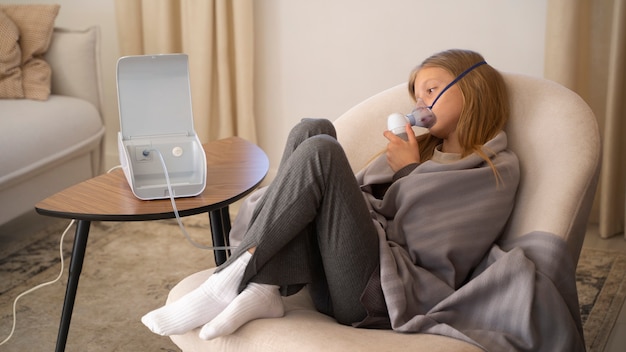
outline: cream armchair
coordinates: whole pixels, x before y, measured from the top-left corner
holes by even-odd
[[[600,161],[600,143],[598,130],[593,113],[580,97],[560,85],[546,80],[513,74],[505,74],[505,79],[510,95],[512,110],[511,118],[506,128],[510,148],[518,155],[521,166],[521,182],[513,213],[504,235],[509,238],[518,237],[533,231],[547,231],[562,237],[568,243],[571,255],[577,263],[585,232],[587,221],[596,188]],[[391,331],[358,329],[340,325],[331,318],[315,311],[307,293],[303,290],[298,294],[284,299],[287,309],[285,318],[256,320],[245,325],[232,335],[209,341],[199,339],[197,330],[170,338],[184,351],[401,351],[481,351],[473,345],[447,337],[424,334],[402,334]],[[386,118],[390,113],[410,111],[413,105],[404,83],[380,93],[354,107],[335,121],[339,140],[344,147],[355,171],[360,169],[387,144],[381,133],[386,127]],[[173,301],[196,287],[210,275],[213,270],[206,270],[187,277],[171,290],[168,301]],[[353,126],[364,126],[358,130]]]

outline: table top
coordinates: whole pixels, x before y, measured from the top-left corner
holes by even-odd
[[[166,219],[175,217],[170,199],[148,200],[140,200],[134,196],[121,169],[117,169],[112,172],[95,177],[61,191],[36,204],[36,211],[43,215],[81,220],[98,221],[134,221]],[[207,175],[206,188],[200,195],[192,197],[176,198],[176,206],[181,217],[220,209],[244,197],[257,187],[267,174],[269,166],[267,155],[256,145],[238,137],[231,137],[203,144],[207,159]]]

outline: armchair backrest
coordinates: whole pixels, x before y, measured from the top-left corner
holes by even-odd
[[[508,238],[520,236],[533,231],[546,231],[562,237],[568,244],[575,263],[580,253],[588,219],[596,189],[601,157],[600,139],[596,120],[590,108],[577,94],[558,84],[544,79],[515,74],[503,73],[509,92],[511,108],[511,117],[505,129],[509,140],[509,148],[515,152],[520,160],[521,180],[513,212],[504,234]],[[386,140],[382,135],[386,125],[386,117],[393,112],[409,112],[414,104],[408,93],[406,84],[400,84],[370,98],[351,109],[334,121],[340,141],[344,147],[355,172],[365,166],[374,156],[385,148]]]

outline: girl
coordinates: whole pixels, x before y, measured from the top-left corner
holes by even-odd
[[[280,317],[285,313],[280,295],[293,294],[306,285],[317,309],[335,318],[339,323],[361,327],[391,328],[400,331],[417,331],[422,323],[417,320],[464,284],[502,231],[511,211],[519,179],[518,159],[507,148],[506,134],[502,131],[508,117],[508,99],[502,76],[474,51],[450,50],[433,55],[411,72],[408,88],[418,107],[431,109],[437,119],[427,134],[416,139],[407,123],[408,141],[404,140],[387,131],[383,133],[389,142],[385,151],[354,177],[330,121],[305,119],[291,130],[276,178],[270,186],[256,192],[241,209],[231,232],[231,239],[241,238],[241,242],[230,258],[202,285],[179,300],[149,313],[141,321],[155,333],[163,335],[181,334],[201,326],[200,338],[210,339],[229,334],[252,319]]]

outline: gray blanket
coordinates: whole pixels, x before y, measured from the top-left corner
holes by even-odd
[[[530,234],[513,243],[497,243],[511,212],[519,180],[519,167],[517,157],[507,149],[507,136],[503,132],[485,145],[484,150],[494,155],[491,159],[496,166],[500,177],[497,182],[490,166],[475,154],[449,165],[428,161],[420,165],[409,175],[393,183],[381,201],[370,194],[370,185],[389,182],[393,175],[383,155],[357,175],[371,210],[372,217],[379,230],[381,263],[381,282],[393,329],[400,332],[421,332],[445,335],[467,341],[490,351],[571,351],[584,350],[578,308],[573,264],[567,262],[567,248],[558,237],[545,234]]]
[[[391,182],[393,173],[382,155],[356,176],[372,213],[372,220],[379,230],[381,265],[381,282],[393,329],[403,333],[420,332],[444,335],[467,341],[490,351],[583,351],[584,347],[575,283],[575,264],[570,261],[566,246],[559,237],[541,233],[529,234],[511,242],[499,239],[511,211],[519,180],[519,167],[517,157],[507,150],[507,135],[503,132],[484,146],[500,173],[497,180],[489,166],[478,155],[471,155],[450,165],[428,161],[418,166],[412,173],[393,183],[381,201],[370,195],[371,185]],[[231,231],[231,244],[237,245],[247,226],[247,221],[255,205],[265,192],[261,189],[250,196],[243,204]]]

